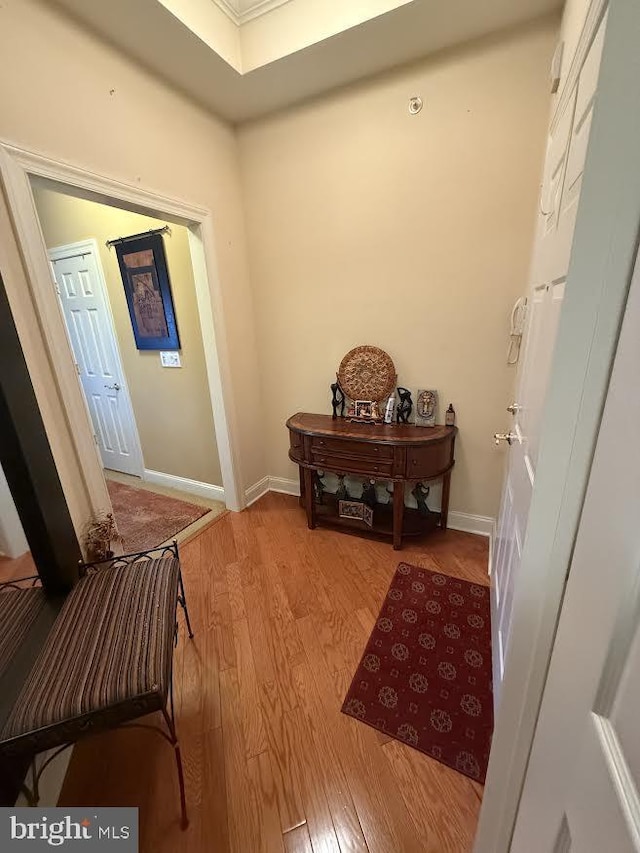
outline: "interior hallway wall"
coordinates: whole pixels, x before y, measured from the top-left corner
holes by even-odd
[[[181,369],[162,368],[158,351],[139,351],[136,346],[115,249],[106,248],[106,240],[151,230],[167,223],[146,216],[63,194],[39,182],[34,182],[34,196],[47,248],[52,248],[90,238],[97,241],[125,375],[129,387],[146,469],[221,486],[222,480],[205,363],[204,352],[187,231],[184,226],[172,226],[171,236],[165,234],[164,242],[181,346]]]

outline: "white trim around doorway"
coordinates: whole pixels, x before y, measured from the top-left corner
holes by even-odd
[[[182,225],[188,229],[209,386],[226,503],[230,510],[241,510],[246,503],[239,481],[239,468],[235,446],[234,411],[229,386],[229,366],[214,236],[213,218],[210,211],[187,201],[171,198],[60,162],[0,140],[0,171],[31,291],[31,296],[51,362],[55,367],[57,389],[66,413],[68,431],[81,466],[85,493],[92,513],[102,512],[110,503],[86,405],[78,380],[62,314],[51,280],[51,270],[30,184],[30,177],[41,177],[57,182],[63,191],[97,201],[108,201],[124,208]],[[87,520],[73,518],[77,531]]]

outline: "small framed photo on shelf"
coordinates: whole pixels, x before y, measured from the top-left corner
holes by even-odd
[[[364,505],[361,501],[343,500],[339,500],[338,505],[338,512],[340,517],[353,519],[362,520],[364,515]]]
[[[357,400],[349,407],[348,416],[350,420],[359,421],[366,423],[376,423],[381,422],[380,406],[377,401]]]
[[[372,416],[372,402],[370,401],[359,400],[354,402],[354,416],[357,418],[366,419],[370,419]]]
[[[372,528],[373,524],[373,515],[374,513],[373,508],[363,503],[363,519],[369,528]]]

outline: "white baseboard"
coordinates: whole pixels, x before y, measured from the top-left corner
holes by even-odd
[[[269,476],[269,490],[280,493],[296,496],[300,497],[300,485],[299,480],[288,479],[284,478]]]
[[[166,474],[148,469],[144,469],[143,476],[143,480],[162,486],[179,490],[213,500],[225,502],[225,493],[223,487],[173,475]]]
[[[254,503],[270,491],[299,496],[300,492],[299,485],[299,481],[276,477],[266,476],[245,490],[245,498],[247,507]]]
[[[494,518],[464,513],[453,511],[449,511],[448,520],[448,527],[452,529],[484,536],[491,537],[494,524]]]
[[[260,480],[245,491],[246,506],[249,506],[257,501],[269,491],[269,477],[265,476]]]
[[[463,513],[450,510],[448,520],[448,528],[484,536],[491,538],[494,528],[495,520],[491,517]],[[277,492],[294,496],[300,496],[299,480],[270,476],[264,478],[248,489],[245,494],[247,501],[247,505],[256,501],[268,491]]]

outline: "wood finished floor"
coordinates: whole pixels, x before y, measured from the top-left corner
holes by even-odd
[[[373,853],[460,853],[471,850],[483,788],[464,776],[340,713],[340,706],[400,558],[486,584],[487,542],[483,538],[449,531],[407,546],[399,555],[388,544],[325,530],[308,531],[296,499],[271,493],[242,514],[230,513],[182,547],[182,564],[196,639],[187,641],[182,627],[175,662],[177,721],[185,765],[190,827],[181,833],[173,750],[149,730],[120,730],[89,739],[76,747],[59,803],[66,806],[139,805],[142,853],[285,851],[291,853],[366,851]]]
[[[26,553],[17,558],[12,559],[4,556],[0,556],[0,583],[6,582],[24,577],[34,576],[38,573],[30,552]]]

